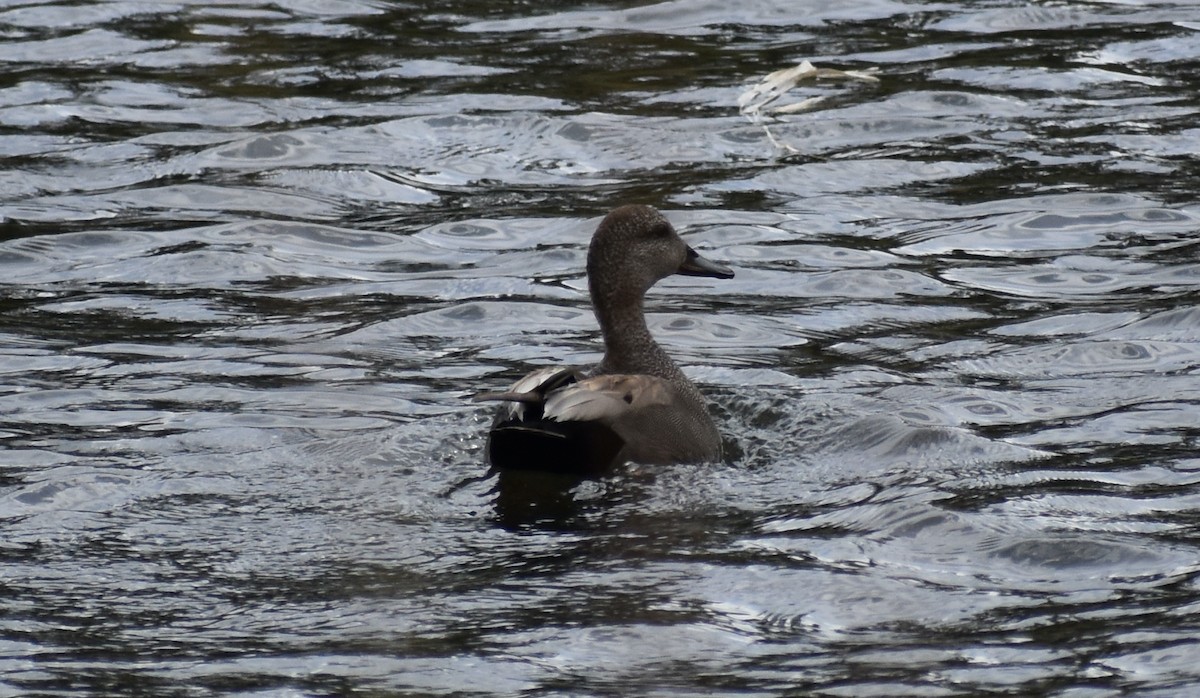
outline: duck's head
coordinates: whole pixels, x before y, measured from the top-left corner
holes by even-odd
[[[683,241],[666,218],[653,207],[642,205],[626,205],[613,210],[600,223],[592,239],[589,249],[587,267],[590,288],[594,299],[635,296],[639,298],[659,280],[675,274],[721,278],[733,278],[733,270],[702,257]]]

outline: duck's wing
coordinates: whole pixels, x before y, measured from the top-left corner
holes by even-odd
[[[507,391],[499,392],[480,393],[474,396],[474,401],[497,401],[509,403],[502,412],[501,419],[523,419],[526,405],[539,405],[545,402],[548,393],[578,382],[583,376],[573,368],[548,367],[532,371],[514,383]]]
[[[656,406],[671,404],[673,389],[671,382],[653,376],[638,374],[608,374],[580,380],[547,393],[543,410],[546,418],[562,422],[569,421],[597,421],[608,424],[630,413]]]

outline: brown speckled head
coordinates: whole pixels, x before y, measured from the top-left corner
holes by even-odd
[[[674,274],[730,278],[734,275],[731,270],[701,257],[682,240],[667,219],[656,209],[643,205],[626,205],[613,210],[602,220],[591,241],[587,264],[589,286],[594,304],[599,310],[609,304],[637,302],[657,281]]]

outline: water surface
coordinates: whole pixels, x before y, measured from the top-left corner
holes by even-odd
[[[1197,182],[1200,13],[1190,3],[971,3],[619,2],[543,8],[476,3],[299,2],[220,4],[113,2],[6,5],[0,15],[0,352],[0,695],[931,695],[1180,696],[1200,692],[1200,457],[1200,210]],[[582,273],[588,238],[604,211],[628,201],[659,206],[698,250],[737,269],[734,280],[668,279],[648,299],[651,328],[707,394],[726,441],[726,463],[649,468],[634,465],[585,483],[489,474],[481,459],[489,411],[468,399],[542,365],[596,361],[600,347]],[[825,96],[818,108],[754,123],[738,112],[738,96],[769,73],[807,59],[823,67],[873,71],[878,81],[804,84],[782,101]]]

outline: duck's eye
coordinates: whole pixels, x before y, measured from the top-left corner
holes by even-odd
[[[673,231],[672,227],[666,221],[653,226],[651,230],[651,236],[662,238],[670,237]]]

